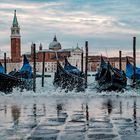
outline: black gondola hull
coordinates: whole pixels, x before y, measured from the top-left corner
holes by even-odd
[[[13,88],[18,87],[22,90],[25,89],[29,90],[30,89],[32,88],[32,83],[29,79],[28,81],[24,79],[20,79],[16,77],[6,74],[0,73],[0,91],[3,92],[7,93],[12,92]]]
[[[105,60],[101,59],[101,65],[99,70],[96,76],[95,80],[97,81],[98,85],[98,89],[101,91],[120,91],[124,88],[125,88],[127,84],[127,80],[125,75],[124,72],[122,72],[115,68],[112,68],[108,62],[108,64],[103,61]]]
[[[110,82],[105,82],[103,83],[99,83],[98,89],[101,91],[121,91],[122,89],[126,87],[126,83]]]
[[[78,75],[71,74],[65,71],[59,63],[56,65],[58,65],[57,68],[57,72],[55,74],[54,79],[54,83],[53,81],[54,86],[59,87],[63,89],[65,89],[69,91],[76,90],[77,92],[82,91],[84,91],[85,87],[85,79],[82,77],[76,76]]]

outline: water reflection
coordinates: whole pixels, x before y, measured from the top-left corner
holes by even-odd
[[[120,104],[120,114],[122,114],[122,102],[121,100],[119,106]]]
[[[6,117],[7,111],[7,105],[4,105],[4,113]]]
[[[57,104],[56,111],[57,109],[57,116],[59,117],[60,114],[63,109],[63,105],[64,104],[61,103]]]
[[[66,137],[68,133],[69,134],[74,135],[76,140],[76,134],[84,135],[81,139],[90,137],[89,139],[94,139],[98,135],[94,135],[98,133],[99,135],[98,139],[100,139],[100,133],[102,133],[101,137],[108,136],[109,133],[114,135],[118,135],[117,139],[124,137],[131,135],[130,138],[139,136],[140,112],[140,98],[126,98],[114,97],[108,96],[110,97],[105,97],[95,98],[88,100],[84,98],[77,99],[73,98],[68,98],[66,103],[62,97],[53,98],[49,98],[49,97],[45,99],[41,97],[40,98],[39,102],[31,98],[27,99],[19,106],[19,99],[8,99],[12,101],[6,104],[1,102],[2,110],[0,116],[1,116],[0,125],[4,132],[0,131],[0,135],[5,136],[5,139],[11,138],[12,133],[17,139],[23,135],[27,135],[26,136],[30,135],[38,137],[38,139],[42,139],[39,137],[48,137],[54,135],[62,136],[63,132],[66,132]],[[57,128],[60,133],[55,134],[50,131],[56,131]],[[14,125],[18,127],[10,127]],[[14,102],[13,107],[11,104]],[[47,114],[45,116],[41,114]],[[6,119],[3,120],[4,116]],[[79,136],[77,139],[80,139]],[[4,115],[8,115],[5,117]]]
[[[107,109],[108,114],[109,116],[112,112],[113,108],[113,104],[111,99],[107,99],[103,104],[103,108]]]
[[[37,117],[36,119],[37,115],[37,105],[35,104],[33,104],[33,111],[34,123],[34,128],[37,124]]]
[[[84,103],[82,103],[81,106],[81,110],[84,111]]]
[[[44,103],[43,105],[43,111],[45,117],[46,115],[46,107]]]
[[[134,126],[134,131],[136,135],[137,132],[137,116],[136,103],[136,99],[134,99],[133,108],[133,114]]]
[[[88,108],[88,104],[86,104],[86,120],[88,123],[89,119],[89,113]]]
[[[14,126],[17,126],[19,122],[20,112],[20,108],[18,107],[19,106],[13,105],[11,107],[11,112],[14,124]]]

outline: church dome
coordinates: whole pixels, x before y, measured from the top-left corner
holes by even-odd
[[[57,50],[61,49],[61,45],[57,40],[56,36],[55,35],[53,40],[49,45],[49,49],[53,50]]]

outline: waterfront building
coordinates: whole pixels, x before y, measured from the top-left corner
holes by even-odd
[[[75,66],[79,69],[81,70],[81,59],[83,51],[83,49],[82,49],[78,46],[78,42],[76,48],[73,48],[70,53],[70,58],[69,56],[68,60],[71,64]],[[84,65],[85,64],[85,60],[84,62],[85,58],[83,61]]]
[[[93,71],[93,72],[97,71],[97,70],[100,66],[100,62],[101,56],[89,56],[88,59],[89,63],[88,64],[88,71]],[[107,57],[103,56],[103,57],[106,62],[109,61],[112,66],[118,68],[119,70],[119,57]],[[126,57],[122,57],[121,59],[122,61],[121,66],[122,64],[122,70],[125,70],[126,66]],[[127,57],[131,63],[133,62],[133,58],[129,56],[127,56]]]
[[[40,44],[39,46],[36,46],[36,68],[37,72],[41,73],[42,72],[42,68],[43,52],[45,52],[45,72],[55,72],[57,67],[57,59],[63,66],[65,58],[67,58],[70,63],[80,69],[81,69],[81,55],[83,51],[78,45],[78,43],[76,47],[67,49],[64,49],[61,44],[57,39],[56,35],[55,35],[52,42],[48,45],[48,49],[44,49],[41,43]],[[11,58],[7,57],[7,72],[9,72],[16,69],[17,70],[21,68],[22,64],[22,60],[23,58],[21,54],[21,44],[20,27],[17,18],[16,9],[14,12],[14,16],[11,28],[11,37],[10,35],[11,43]],[[95,71],[99,68],[100,62],[100,56],[96,56],[92,55],[94,56],[88,56],[88,71]],[[104,59],[109,61],[112,66],[119,68],[119,57],[112,57],[110,58],[104,57]],[[25,53],[29,60],[31,65],[33,65],[33,42],[31,45],[31,51],[26,53]],[[125,70],[126,62],[126,58],[124,57],[122,57],[122,69]],[[83,70],[85,67],[85,58],[84,56],[83,63]],[[132,63],[133,61],[132,57],[129,57],[129,59]],[[4,62],[4,60],[2,59],[0,60],[3,64]]]
[[[37,60],[36,68],[37,72],[42,72],[42,67],[43,55],[43,51],[45,54],[45,72],[55,72],[57,67],[57,60],[59,60],[62,65],[63,65],[65,58],[70,57],[70,55],[71,49],[62,49],[61,44],[61,43],[57,41],[57,38],[55,34],[53,41],[49,44],[49,48],[47,49],[43,49],[42,43],[41,45],[40,43],[39,50],[36,50],[36,58],[37,56],[36,62]],[[31,46],[31,52],[25,53],[26,57],[27,56],[31,63],[32,65],[33,59],[33,43]]]

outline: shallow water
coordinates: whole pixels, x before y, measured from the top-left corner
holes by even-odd
[[[139,90],[127,89],[122,92],[117,93],[115,92],[104,92],[98,93],[95,88],[94,77],[89,77],[89,85],[88,89],[84,92],[75,93],[75,91],[70,92],[66,93],[66,92],[59,89],[55,89],[52,84],[52,78],[47,78],[45,81],[45,87],[41,88],[40,79],[37,79],[37,92],[35,93],[28,91],[20,92],[16,89],[14,89],[13,93],[8,95],[1,93],[0,98],[0,140],[19,140],[23,139],[28,140],[100,140],[140,140],[140,97]]]

